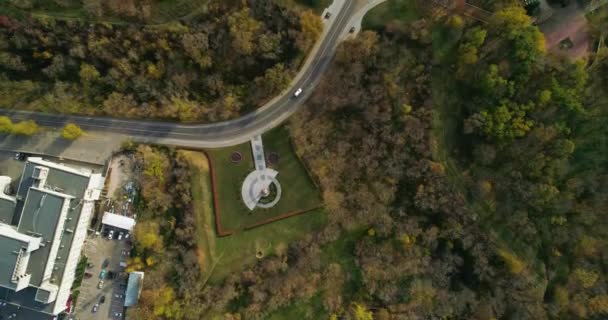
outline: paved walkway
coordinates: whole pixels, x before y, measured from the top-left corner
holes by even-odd
[[[255,168],[246,178],[243,183],[241,193],[243,201],[249,210],[254,210],[263,196],[264,191],[267,191],[271,184],[276,181],[277,171],[266,167],[266,162],[263,144],[261,136],[257,135],[250,140]],[[277,188],[281,188],[276,182]]]
[[[251,144],[253,159],[254,157],[255,169],[258,171],[262,171],[266,169],[266,166],[264,150],[262,139],[260,135],[257,135],[251,139]]]

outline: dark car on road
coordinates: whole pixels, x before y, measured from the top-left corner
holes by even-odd
[[[106,299],[105,296],[101,296],[99,300],[99,303],[102,304],[104,303]]]
[[[104,269],[108,267],[110,263],[110,261],[107,257],[103,262],[101,268]]]

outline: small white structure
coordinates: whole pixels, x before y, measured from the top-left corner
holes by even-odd
[[[266,163],[263,145],[261,136],[258,135],[251,139],[252,156],[253,156],[255,166],[255,170],[248,174],[242,185],[241,195],[245,204],[249,210],[253,210],[257,207],[269,208],[273,206],[279,201],[281,193],[280,185],[275,177],[279,174],[277,171],[266,167]],[[277,194],[275,198],[271,203],[261,204],[260,200],[270,194],[270,187],[271,183],[275,185],[277,189]]]
[[[143,286],[144,272],[134,271],[129,274],[127,286],[125,294],[124,307],[131,307],[137,305],[138,301],[140,297]]]
[[[129,231],[132,231],[137,221],[129,217],[112,213],[110,212],[105,212],[102,220],[102,224],[105,225]]]

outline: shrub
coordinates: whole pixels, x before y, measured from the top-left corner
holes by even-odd
[[[29,136],[31,136],[37,133],[40,129],[36,122],[32,120],[25,120],[27,121],[22,121],[13,125],[11,132],[13,134]]]
[[[62,137],[69,140],[75,140],[80,137],[84,133],[82,129],[78,126],[72,123],[69,123],[64,126],[62,130]]]

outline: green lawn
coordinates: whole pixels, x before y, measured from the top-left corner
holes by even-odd
[[[365,29],[378,30],[383,28],[387,22],[395,21],[408,22],[416,20],[418,17],[418,10],[413,2],[409,0],[389,0],[377,6],[366,14],[363,20],[363,28]]]
[[[219,282],[229,274],[241,270],[246,265],[254,264],[257,259],[256,253],[260,253],[264,256],[285,252],[290,242],[297,240],[309,233],[321,229],[326,222],[326,215],[323,209],[319,209],[262,226],[249,230],[238,230],[230,236],[218,238],[215,231],[211,181],[208,163],[204,154],[200,152],[186,151],[180,151],[189,162],[192,170],[192,184],[193,208],[196,216],[198,253],[199,262],[202,271],[211,282]],[[281,131],[275,131],[270,134],[278,140],[287,140],[285,136],[280,136]],[[277,148],[289,146],[288,141],[287,145],[279,142]],[[290,162],[285,161],[284,168],[290,168]],[[226,150],[219,150],[215,153],[223,154]],[[268,140],[268,146],[277,145]],[[285,156],[279,161],[283,161],[290,158]],[[239,146],[235,149],[244,148]],[[243,149],[249,151],[248,147]],[[231,152],[227,152],[228,157]],[[314,195],[318,196],[315,191]]]
[[[249,211],[241,199],[241,191],[242,183],[247,175],[254,169],[250,145],[249,142],[238,146],[216,150],[209,152],[215,171],[219,200],[219,205],[222,229],[226,231],[231,230],[239,230],[270,218],[296,211],[312,209],[321,205],[320,194],[312,182],[303,166],[295,155],[291,147],[286,129],[279,128],[271,131],[263,136],[264,146],[267,157],[272,152],[278,153],[280,159],[278,164],[269,166],[279,172],[277,178],[282,188],[282,196],[278,203],[272,208]],[[230,161],[230,155],[236,151],[240,152],[244,159],[236,165]]]

